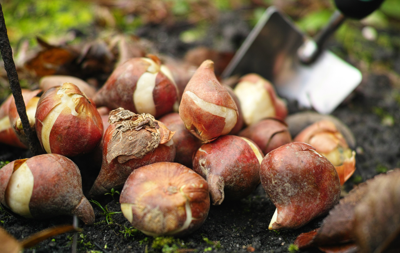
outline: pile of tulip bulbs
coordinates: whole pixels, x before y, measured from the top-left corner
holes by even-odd
[[[68,76],[51,76],[40,79],[40,90],[24,90],[23,95],[31,128],[35,130],[43,151],[42,155],[13,161],[0,170],[0,202],[14,213],[27,218],[42,219],[60,215],[75,215],[88,225],[95,223],[93,208],[86,198],[95,199],[101,197],[112,189],[122,189],[119,201],[122,213],[133,226],[148,235],[155,236],[167,235],[184,236],[198,229],[205,222],[211,205],[222,205],[226,202],[238,201],[252,193],[260,183],[276,208],[275,213],[266,213],[266,217],[273,216],[268,229],[293,229],[301,227],[316,217],[325,214],[338,203],[342,185],[355,171],[355,155],[334,123],[328,120],[318,121],[307,127],[296,136],[292,136],[285,120],[288,114],[285,102],[277,96],[271,83],[256,74],[249,74],[241,77],[236,85],[230,87],[223,85],[214,73],[214,63],[210,60],[204,61],[193,74],[187,74],[184,91],[175,81],[178,73],[164,65],[156,55],[149,55],[141,58],[133,58],[118,66],[98,91],[83,80]],[[0,107],[0,141],[6,144],[26,148],[27,142],[12,95]],[[100,171],[89,192],[82,193],[81,169],[72,161],[72,157],[83,157],[99,164]]]

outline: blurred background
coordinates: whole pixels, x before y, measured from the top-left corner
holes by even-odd
[[[70,50],[78,48],[84,50],[77,53],[80,61],[90,52],[97,61],[86,63],[92,66],[102,64],[108,67],[101,67],[101,74],[108,75],[112,69],[110,63],[118,62],[118,54],[124,50],[120,42],[122,38],[130,44],[135,43],[136,47],[145,47],[148,52],[161,53],[177,58],[183,58],[188,51],[201,45],[218,53],[227,53],[233,55],[267,7],[274,5],[287,14],[298,26],[303,31],[312,36],[325,25],[334,10],[334,2],[329,0],[314,1],[310,0],[166,0],[96,0],[74,1],[50,0],[1,0],[10,41],[14,51],[15,59],[19,71],[22,87],[30,87],[40,77],[51,73],[38,69],[37,62],[31,62],[37,55],[38,50],[51,46]],[[388,75],[392,82],[399,85],[400,61],[400,0],[386,0],[380,9],[361,21],[347,20],[336,33],[329,43],[329,49],[356,66],[364,73],[372,71]],[[0,99],[3,99],[10,93],[4,70],[0,71]],[[75,75],[84,78],[89,78],[99,73],[98,69],[89,75],[83,74],[81,68]],[[102,84],[102,78],[97,77],[97,86]],[[70,58],[60,53],[58,58]],[[30,71],[25,72],[27,66]]]

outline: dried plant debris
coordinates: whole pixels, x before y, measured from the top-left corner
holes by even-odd
[[[386,174],[382,174],[358,186],[354,189],[332,209],[320,228],[307,233],[303,233],[296,239],[295,244],[301,249],[312,247],[318,247],[325,252],[356,252],[355,246],[359,252],[397,252],[400,248],[400,169],[395,169]]]
[[[22,252],[23,249],[32,247],[44,240],[54,236],[72,231],[80,231],[80,230],[71,225],[63,225],[51,228],[40,231],[21,241],[18,241],[4,230],[4,229],[0,227],[0,252],[7,253],[15,253]]]
[[[78,56],[78,52],[71,48],[72,47],[50,45],[41,38],[37,38],[38,43],[43,49],[32,58],[25,63],[25,68],[33,72],[38,76],[43,77],[41,76],[51,75],[62,72],[67,71],[65,68],[70,63]]]
[[[119,108],[110,112],[109,123],[114,125],[115,129],[112,135],[111,141],[108,147],[107,160],[110,163],[114,158],[118,157],[120,164],[131,159],[141,159],[148,153],[157,148],[159,144],[166,144],[172,137],[174,133],[166,129],[163,124],[160,124],[156,122],[154,117],[150,114],[145,113],[141,114],[136,114],[128,110],[124,110],[123,108]],[[143,129],[146,131],[139,131]]]

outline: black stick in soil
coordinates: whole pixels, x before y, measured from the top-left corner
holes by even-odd
[[[15,101],[18,113],[21,119],[24,131],[27,136],[29,146],[29,150],[31,151],[32,155],[37,155],[43,153],[42,149],[38,140],[36,134],[30,127],[29,121],[26,113],[26,109],[25,104],[23,100],[21,89],[19,82],[18,76],[12,55],[12,50],[9,41],[3,13],[2,9],[2,5],[0,3],[0,48],[1,54],[3,58],[5,70],[6,70],[10,85]]]

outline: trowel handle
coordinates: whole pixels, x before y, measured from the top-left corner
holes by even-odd
[[[335,4],[342,14],[349,18],[360,19],[361,19],[367,16],[380,7],[380,6],[384,0],[335,0]]]
[[[336,10],[332,16],[328,24],[317,34],[313,40],[307,38],[298,51],[298,55],[301,62],[305,64],[311,64],[318,58],[322,51],[326,41],[340,26],[346,18],[350,18],[361,19],[367,16],[374,11],[379,8],[381,4],[384,0],[335,0],[335,4],[339,10]]]

